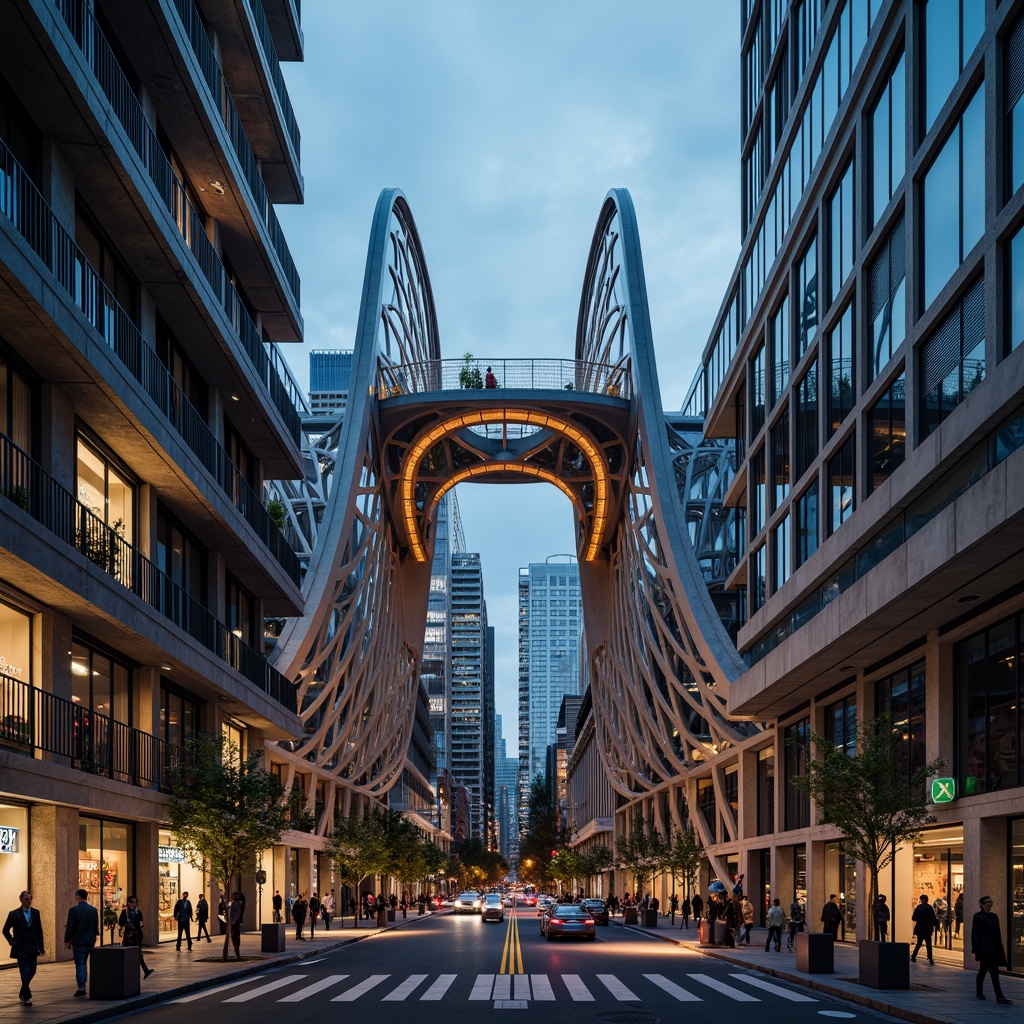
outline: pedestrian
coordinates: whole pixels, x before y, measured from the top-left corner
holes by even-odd
[[[75,903],[69,910],[64,933],[64,948],[72,950],[75,967],[76,989],[74,996],[81,998],[85,997],[88,977],[88,959],[99,933],[99,916],[97,910],[88,903],[88,891],[80,888],[75,891]]]
[[[236,958],[240,960],[240,938],[244,912],[244,902],[239,892],[234,892],[228,910],[230,940],[235,952]]]
[[[121,910],[118,922],[122,946],[139,946],[139,961],[143,974],[144,979],[149,977],[155,971],[147,966],[143,953],[143,915],[138,906],[137,896],[131,895],[127,899],[125,908]]]
[[[228,929],[227,921],[228,915],[228,902],[222,892],[219,900],[218,909],[219,934],[222,935],[226,934]]]
[[[724,896],[725,902],[723,916],[726,926],[727,944],[734,949],[737,944],[736,939],[736,935],[741,922],[741,912],[739,903],[737,897],[730,898]]]
[[[303,893],[300,892],[292,908],[292,915],[296,928],[295,939],[304,942],[303,929],[307,915],[308,905]]]
[[[691,910],[691,902],[689,898],[684,898],[681,903],[680,907],[680,911],[682,918],[681,929],[684,928],[688,929]]]
[[[798,932],[803,932],[804,918],[802,909],[798,901],[791,902],[789,913],[789,917],[787,943],[787,951],[791,952],[795,950],[795,939]]]
[[[925,943],[928,963],[934,965],[932,949],[932,934],[937,926],[937,919],[934,909],[929,903],[929,897],[922,893],[919,897],[919,902],[912,915],[914,926],[913,933],[917,938],[917,943],[910,958],[911,962],[915,962],[922,944]]]
[[[195,918],[197,925],[196,942],[201,941],[205,931],[208,943],[212,942],[208,926],[208,921],[210,913],[210,907],[204,893],[200,893],[195,909]]]
[[[20,907],[10,911],[2,930],[3,937],[7,940],[11,948],[10,956],[17,961],[20,977],[19,1001],[26,1006],[32,1006],[31,982],[36,973],[38,957],[44,955],[44,939],[39,911],[32,907],[32,892],[25,890],[20,895]]]
[[[671,923],[674,925],[674,920],[679,904],[678,896],[674,891],[670,897],[669,902]]]
[[[649,908],[657,914],[659,910],[660,906],[660,901],[656,896],[652,896],[649,904]]]
[[[336,903],[335,890],[333,889],[323,898],[321,910],[321,914],[324,924],[325,930],[329,931],[331,921],[335,915]]]
[[[873,909],[873,915],[875,935],[875,941],[885,942],[887,939],[888,927],[891,914],[884,894],[879,894]]]
[[[311,896],[308,902],[308,916],[310,924],[310,939],[314,939],[315,929],[315,925],[319,916],[321,904],[317,893],[315,891]]]
[[[489,365],[486,370],[485,381],[485,389],[497,389],[497,383],[496,378]]]
[[[740,937],[740,941],[750,945],[750,937],[754,921],[754,909],[752,904],[748,898],[744,895],[741,899],[740,908],[743,930]]]
[[[986,972],[991,975],[993,988],[997,1003],[1001,1005],[1012,1005],[1012,1001],[1006,998],[1002,991],[999,976],[999,966],[1006,966],[1006,956],[1001,937],[1001,931],[998,916],[992,911],[993,901],[990,896],[983,896],[979,901],[979,911],[973,916],[971,935],[972,952],[979,963],[979,970],[976,983],[976,998],[984,1001],[983,983]]]
[[[964,911],[964,896],[960,891],[954,904],[954,927],[955,925],[954,937],[959,937],[963,921]]]
[[[776,898],[766,914],[766,924],[768,928],[768,934],[764,951],[768,952],[773,940],[776,953],[781,951],[781,934],[785,916],[780,904],[780,900]]]
[[[273,923],[281,923],[282,919],[283,899],[279,891],[280,890],[275,890],[272,900],[273,913],[272,917]]]
[[[838,935],[842,922],[842,914],[837,902],[837,894],[830,894],[829,901],[823,908],[820,919],[823,924],[823,932],[832,934],[834,940],[838,940]]]
[[[180,899],[175,903],[172,913],[173,918],[177,923],[176,951],[180,951],[183,934],[187,943],[187,948],[190,952],[192,947],[191,924],[194,914],[188,891],[183,891]]]
[[[703,900],[699,893],[695,893],[691,899],[692,915],[694,921],[699,923],[703,914],[704,904]]]

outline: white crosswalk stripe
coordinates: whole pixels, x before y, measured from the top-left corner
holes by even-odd
[[[228,1003],[240,1003],[247,1002],[286,986],[297,980],[305,979],[305,974],[298,975],[289,975],[279,978],[239,995],[223,1000]]]
[[[663,976],[659,974],[646,974],[644,977],[679,1001],[702,1001],[701,997],[694,994],[681,987]]]
[[[382,974],[378,975],[372,975],[362,982],[356,985],[335,997],[330,1001],[345,1002],[349,1002],[354,1001],[388,978],[390,974]]]
[[[563,974],[562,979],[574,1001],[594,1001],[594,997],[582,980],[579,975],[571,974]]]
[[[425,974],[413,974],[396,988],[383,997],[382,1001],[404,1001],[428,976]]]
[[[481,974],[477,976],[474,986],[469,996],[469,1000],[490,1000],[495,976],[490,974],[486,975]]]
[[[328,976],[285,996],[278,1000],[278,1002],[285,1003],[299,1002],[311,997],[333,986],[349,977],[346,973]]]
[[[457,974],[442,974],[420,997],[420,1001],[436,1001],[441,1000],[457,977]]]
[[[769,992],[782,998],[794,1002],[817,1002],[818,1000],[808,995],[790,990],[762,979],[757,976],[734,973],[729,976],[759,989]]]
[[[622,1001],[640,1001],[640,997],[635,994],[614,975],[606,974],[598,974],[597,977],[617,1000]]]
[[[687,977],[711,988],[718,993],[736,1001],[747,1002],[755,1002],[760,1001],[757,997],[726,984],[721,980],[705,974],[691,973]]]
[[[534,1001],[554,1001],[556,997],[553,991],[550,981],[546,975],[542,974],[535,974],[530,976],[532,987],[532,993]]]
[[[492,999],[496,1001],[501,1000],[508,1000],[512,999],[511,992],[512,975],[503,974],[495,977],[493,988]]]

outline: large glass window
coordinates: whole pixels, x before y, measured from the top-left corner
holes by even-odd
[[[791,572],[790,525],[790,516],[786,515],[772,531],[772,543],[774,576],[773,583],[776,592],[787,582]]]
[[[766,545],[762,541],[751,555],[749,569],[751,577],[749,583],[750,607],[752,612],[757,610],[763,606],[766,595],[767,563]]]
[[[810,364],[808,369],[797,385],[797,402],[795,424],[795,446],[796,480],[801,477],[817,457],[819,442],[817,396],[816,361]]]
[[[854,162],[851,158],[836,189],[829,199],[830,225],[829,242],[830,253],[829,266],[829,301],[833,302],[852,270],[855,253],[855,187]]]
[[[35,387],[26,375],[2,353],[0,353],[0,432],[30,456],[36,452],[36,406]],[[6,496],[17,502],[20,496],[16,491],[17,485],[13,485]],[[23,496],[27,504],[27,493]]]
[[[159,569],[188,595],[205,606],[206,582],[206,550],[165,508],[159,507],[157,518],[157,539],[155,563]]]
[[[905,61],[902,54],[870,116],[871,178],[869,193],[871,200],[871,225],[876,224],[905,175],[906,131]]]
[[[97,447],[79,435],[77,442],[77,493],[79,502],[130,544],[133,538],[135,486],[128,475]]]
[[[856,697],[852,695],[825,707],[825,736],[834,747],[850,755],[855,755],[857,751],[857,708]]]
[[[836,432],[853,409],[856,391],[853,312],[852,300],[844,311],[837,324],[829,334],[827,347],[829,380],[828,384],[829,438]]]
[[[755,536],[765,525],[767,516],[766,495],[767,484],[766,479],[765,450],[762,445],[752,456],[749,463],[749,499],[748,503],[751,537]]]
[[[83,639],[75,639],[71,646],[71,666],[72,700],[84,709],[90,710],[126,725],[131,725],[132,695],[132,672],[128,664],[93,646]]]
[[[765,410],[766,386],[765,347],[763,341],[758,347],[756,352],[749,364],[749,372],[748,391],[750,398],[749,422],[751,443],[755,438],[765,423]]]
[[[1006,167],[1007,199],[1014,194],[1024,183],[1024,89],[1024,74],[1020,73],[1024,65],[1024,17],[1017,19],[1006,46],[1003,79],[1005,94],[1006,125],[1007,131],[1005,160],[1009,163]]]
[[[120,941],[117,932],[117,923],[120,912],[126,905],[127,896],[135,892],[133,868],[134,864],[134,830],[131,824],[85,817],[79,817],[79,869],[78,886],[88,891],[88,902],[100,911],[100,945],[117,945]]]
[[[928,436],[985,378],[985,316],[984,279],[979,279],[921,348],[920,420],[922,437]]]
[[[926,684],[925,661],[921,660],[895,674],[880,680],[875,685],[877,711],[890,713],[897,744],[894,767],[899,775],[908,780],[926,763],[926,720],[925,716]]]
[[[784,397],[789,382],[790,356],[789,306],[787,297],[784,297],[772,318],[771,325],[771,349],[772,355],[771,378],[771,386],[769,390],[769,402],[771,408]]]
[[[200,701],[162,680],[160,691],[160,738],[172,746],[181,747],[185,741],[198,735],[199,727]]]
[[[892,474],[905,461],[906,445],[906,409],[905,376],[902,372],[891,384],[869,411],[867,417],[871,449],[869,454],[867,491],[871,492]]]
[[[805,772],[807,750],[810,740],[810,723],[808,717],[786,727],[784,731],[785,769],[785,828],[789,830],[808,827],[810,823],[810,802],[807,794],[798,790],[792,783],[793,779],[802,776]]]
[[[796,566],[802,565],[818,548],[818,483],[816,479],[794,502],[796,538]]]
[[[1009,247],[1007,266],[1007,301],[1009,306],[1006,317],[1007,331],[1003,346],[1003,356],[1024,343],[1024,229],[1020,229],[1012,238]]]
[[[804,354],[816,336],[819,318],[818,313],[817,266],[816,240],[812,238],[798,264],[798,290],[799,308],[797,312],[798,318],[798,358]]]
[[[831,513],[828,520],[830,536],[851,516],[855,506],[855,470],[856,434],[852,433],[828,462],[828,483],[831,506]]]
[[[871,380],[880,373],[905,339],[906,331],[905,270],[905,218],[901,215],[889,234],[880,252],[872,263],[869,274],[869,295],[871,328],[868,338],[870,349],[867,361]]]
[[[982,36],[984,29],[984,4],[974,0],[928,0],[925,6],[925,127],[929,130]]]
[[[1003,621],[957,645],[955,649],[959,743],[960,775],[964,778],[965,795],[1011,788],[1024,784],[1024,770],[1021,760],[1024,693],[1021,675],[1021,615]]]
[[[1008,929],[1010,940],[1007,949],[1009,969],[1019,973],[1024,962],[1024,898],[1020,898],[1024,891],[1024,818],[1016,818],[1010,821],[1010,862],[1011,866],[1010,891],[1014,896],[1010,908],[1010,919]]]
[[[985,219],[985,178],[984,83],[982,83],[925,175],[924,186],[923,244],[924,270],[923,309],[929,306],[983,234]]]
[[[790,471],[789,412],[788,407],[783,409],[778,418],[771,428],[772,476],[773,481],[772,492],[772,510],[779,508],[790,492]]]
[[[713,840],[717,842],[717,804],[713,780],[709,778],[697,779],[697,806],[703,816]]]

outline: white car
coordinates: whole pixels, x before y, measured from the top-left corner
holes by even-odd
[[[479,913],[481,906],[481,898],[479,893],[472,891],[468,891],[459,894],[456,898],[454,904],[454,913]]]

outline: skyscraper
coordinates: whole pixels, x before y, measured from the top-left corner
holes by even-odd
[[[511,864],[518,856],[518,804],[516,798],[518,774],[518,757],[508,757],[506,739],[503,733],[502,715],[495,715],[495,773],[494,802],[498,831],[497,851]]]
[[[333,414],[343,412],[347,403],[351,376],[353,352],[349,350],[335,350],[314,350],[309,353],[310,387],[310,410],[315,415]]]

